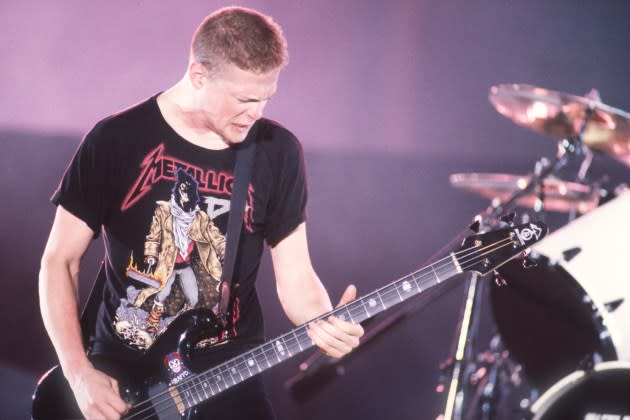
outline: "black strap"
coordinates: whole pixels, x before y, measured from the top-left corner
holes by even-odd
[[[256,144],[254,140],[256,138],[257,124],[251,130],[247,140],[238,148],[234,173],[234,181],[230,205],[230,210],[228,218],[228,225],[226,235],[226,246],[222,269],[221,283],[219,289],[219,301],[218,314],[225,326],[229,318],[230,295],[236,257],[244,215],[247,193],[253,167],[253,161]]]

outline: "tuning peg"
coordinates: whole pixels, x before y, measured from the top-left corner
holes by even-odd
[[[522,266],[526,269],[530,269],[535,267],[538,265],[537,261],[528,256],[523,258]]]
[[[516,214],[513,212],[512,212],[500,217],[500,219],[501,221],[508,224],[508,225],[512,225],[514,221]]]
[[[495,284],[499,287],[505,286],[508,284],[506,280],[501,276],[497,270],[494,270],[493,272],[494,276],[494,280]]]

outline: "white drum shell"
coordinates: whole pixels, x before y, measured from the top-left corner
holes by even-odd
[[[582,287],[595,306],[602,318],[604,326],[610,334],[620,360],[630,361],[630,193],[625,193],[577,219],[553,233],[531,248],[534,254],[539,253],[549,258],[550,262],[562,266]],[[562,254],[574,248],[579,248],[580,252],[567,261]],[[609,312],[606,305],[619,301],[623,302]]]

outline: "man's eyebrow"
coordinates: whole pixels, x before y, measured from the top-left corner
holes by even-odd
[[[265,98],[259,99],[260,98],[242,96],[238,99],[242,102],[254,102],[267,101],[271,99],[275,95],[273,94]]]

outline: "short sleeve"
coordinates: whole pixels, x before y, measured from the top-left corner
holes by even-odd
[[[83,138],[72,160],[67,168],[59,185],[51,197],[51,201],[56,205],[60,205],[65,209],[85,222],[94,233],[95,238],[99,235],[101,226],[107,223],[107,219],[112,203],[112,189],[111,176],[114,171],[111,144],[102,123],[99,123]]]
[[[278,153],[279,159],[275,162],[278,166],[274,172],[276,176],[271,200],[268,208],[269,214],[268,222],[265,229],[265,237],[269,246],[274,247],[298,227],[306,218],[307,189],[306,180],[306,173],[303,153],[301,143],[292,135],[286,131],[288,137],[282,139],[282,150]]]

